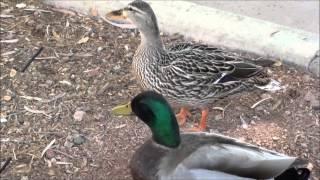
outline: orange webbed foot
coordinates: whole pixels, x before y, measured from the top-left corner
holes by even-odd
[[[182,126],[186,123],[187,117],[191,117],[191,113],[187,110],[187,108],[182,107],[179,113],[177,115],[176,113],[176,118],[177,118],[179,126]]]

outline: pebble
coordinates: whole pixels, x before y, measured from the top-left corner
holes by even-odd
[[[9,101],[13,98],[12,97],[8,95],[4,95],[6,96],[3,96],[3,100],[5,101]]]
[[[48,174],[50,176],[55,176],[55,171],[53,169],[49,169]]]
[[[275,141],[277,141],[281,138],[275,136],[271,138]]]
[[[103,49],[103,47],[98,47],[97,50],[97,52],[101,52]]]
[[[11,69],[9,75],[10,77],[14,77],[16,75],[17,71],[15,69]]]
[[[79,134],[75,134],[73,137],[73,141],[74,145],[80,145],[84,143],[85,141],[85,137],[84,136]]]
[[[117,65],[113,67],[113,70],[117,70],[121,69],[121,66],[119,65]]]
[[[72,141],[72,138],[69,134],[69,137],[68,135],[64,144],[64,146],[70,148],[74,145]]]
[[[315,95],[312,91],[309,91],[305,94],[304,99],[304,100],[310,102],[308,101],[312,101],[311,100],[316,98]]]
[[[26,6],[26,4],[24,3],[18,3],[20,4],[16,4],[16,7],[20,9],[23,8],[27,7]]]
[[[85,111],[77,110],[74,114],[73,116],[74,120],[78,121],[82,121],[84,116],[86,113]]]
[[[45,156],[47,159],[51,159],[55,156],[55,152],[51,149],[48,149],[45,154]]]
[[[303,74],[302,80],[305,82],[309,82],[311,79],[310,75],[306,74],[304,76]]]
[[[222,114],[218,114],[214,116],[214,120],[216,121],[224,119],[223,118]]]
[[[0,118],[0,123],[4,123],[8,121],[7,120],[6,118]]]
[[[316,110],[320,110],[320,101],[317,99],[313,99],[310,103],[313,109]]]
[[[23,176],[22,175],[21,180],[28,180],[28,176]]]

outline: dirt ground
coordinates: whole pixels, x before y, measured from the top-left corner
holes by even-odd
[[[6,166],[0,175],[0,179],[131,179],[128,168],[128,163],[133,152],[151,135],[146,126],[134,117],[115,117],[110,114],[110,109],[115,105],[126,102],[141,90],[130,71],[133,54],[139,43],[139,37],[136,32],[113,27],[101,21],[67,11],[61,11],[34,1],[26,1],[27,7],[19,6],[10,1],[1,1],[1,27],[0,31],[1,43],[0,79],[1,83],[1,122],[0,131],[1,135],[0,158],[1,167]],[[274,79],[281,82],[285,89],[275,93],[254,92],[242,94],[235,98],[228,98],[210,107],[208,130],[232,136],[263,147],[291,155],[308,159],[313,166],[312,179],[320,179],[319,118],[320,113],[319,96],[319,80],[299,70],[278,63],[269,70]],[[184,40],[180,35],[163,36],[164,42],[168,44]],[[29,59],[38,52],[40,47],[45,48],[24,72],[20,72]],[[199,110],[195,109],[193,118],[187,121],[190,126],[199,120]],[[266,99],[255,107],[251,107],[261,99]]]

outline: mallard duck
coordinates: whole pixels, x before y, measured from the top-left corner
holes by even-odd
[[[199,107],[202,111],[202,115],[199,126],[192,130],[201,131],[206,130],[206,124],[208,116],[208,104],[230,95],[234,94],[257,87],[261,88],[270,86],[270,80],[262,67],[249,62],[249,60],[218,48],[202,44],[183,43],[175,44],[169,47],[165,48],[160,37],[156,16],[149,4],[141,0],[135,0],[123,9],[113,11],[101,17],[106,21],[116,26],[124,28],[136,28],[140,31],[141,39],[141,43],[135,53],[133,58],[132,69],[138,81],[145,90],[153,90],[163,95],[169,100],[172,105],[182,107],[180,111],[177,115],[179,121],[179,125],[183,125],[186,121],[187,117],[191,115],[187,108],[194,107]]]
[[[127,104],[116,107],[112,109],[112,113],[118,115],[136,115],[152,130],[152,138],[146,141],[135,153],[130,163],[130,167],[133,178],[137,180],[170,180],[179,179],[196,180],[213,179],[220,180],[228,179],[232,180],[255,179],[267,179],[279,176],[277,180],[286,179],[294,180],[296,178],[308,179],[310,172],[308,169],[299,169],[304,173],[298,173],[294,166],[305,163],[296,157],[290,157],[282,154],[239,141],[235,139],[218,134],[203,132],[187,132],[180,134],[177,121],[173,111],[168,103],[163,96],[153,91],[147,91],[141,93],[135,97]]]

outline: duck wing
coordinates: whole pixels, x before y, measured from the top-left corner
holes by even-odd
[[[170,82],[171,86],[175,87],[177,91],[183,91],[184,96],[189,96],[193,97],[197,96],[201,99],[211,98],[213,97],[218,98],[238,92],[246,88],[252,87],[255,85],[262,85],[267,84],[269,80],[263,71],[262,67],[246,61],[239,56],[237,56],[233,53],[226,52],[221,49],[204,45],[196,45],[188,43],[180,44],[168,48],[165,57],[161,58],[163,60],[159,64],[159,70],[165,79],[163,82]]]
[[[170,174],[170,176],[181,176],[181,174],[191,174],[195,175],[202,171],[209,175],[212,170],[212,173],[221,172],[229,175],[257,179],[263,179],[272,178],[280,174],[298,162],[297,158],[288,156],[272,151],[261,148],[250,144],[244,143],[232,138],[212,133],[187,133],[182,135],[182,145],[177,149],[172,151],[164,158],[162,160],[159,173],[163,175],[166,174]],[[175,169],[175,171],[170,173],[170,169]]]

